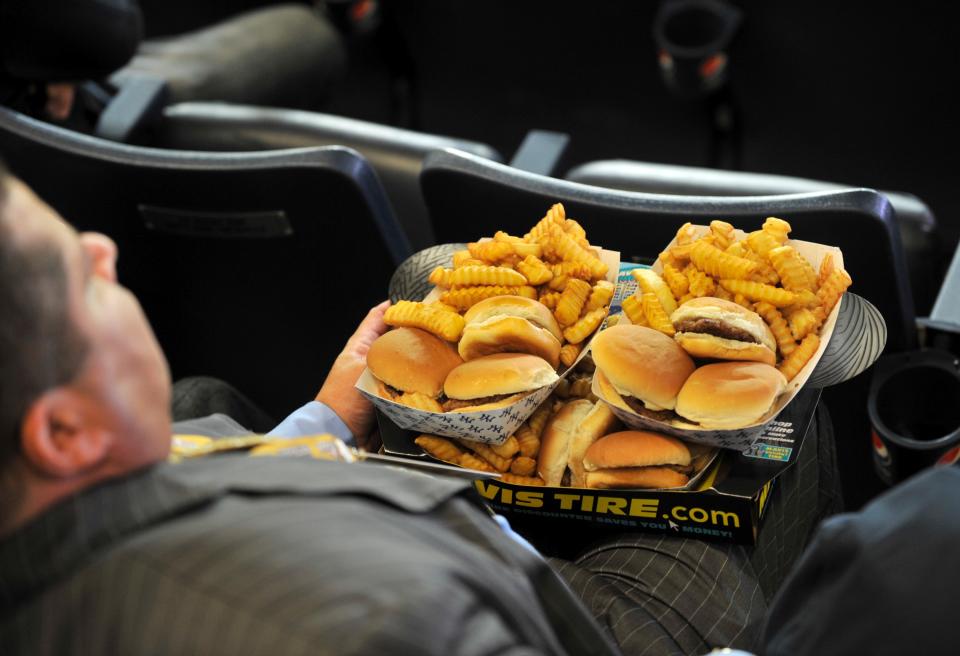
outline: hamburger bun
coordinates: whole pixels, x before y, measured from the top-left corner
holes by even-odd
[[[766,414],[787,385],[785,377],[775,368],[767,364],[752,362],[724,362],[706,365],[699,368],[690,376],[679,393],[675,410],[677,414],[708,429],[734,429],[751,425]]]
[[[499,353],[478,358],[461,364],[450,371],[443,384],[443,390],[447,397],[458,400],[477,400],[478,405],[459,409],[460,413],[506,405],[513,401],[503,398],[489,400],[489,397],[499,397],[505,395],[522,395],[554,383],[558,378],[555,369],[543,359],[529,354]]]
[[[567,461],[567,466],[571,473],[570,483],[571,487],[586,487],[585,472],[583,465],[583,459],[588,448],[603,436],[620,427],[620,423],[616,416],[606,403],[598,402],[580,423],[573,437]]]
[[[692,357],[763,362],[770,365],[775,365],[777,343],[772,331],[758,314],[734,302],[712,297],[703,297],[693,299],[685,303],[672,313],[670,319],[676,331],[675,340]]]
[[[634,488],[665,489],[685,486],[689,481],[689,476],[668,467],[652,466],[645,467],[601,470],[585,473],[585,487],[598,489],[617,488]]]
[[[571,448],[576,433],[581,423],[594,408],[594,403],[586,399],[579,399],[566,404],[550,418],[544,428],[537,464],[538,472],[547,486],[559,486],[567,466]]]
[[[542,358],[547,361],[556,369],[559,363],[562,335],[561,329],[549,309],[538,301],[518,296],[501,296],[487,299],[472,306],[464,316],[465,326],[457,348],[463,360],[470,360],[496,353],[528,353]]]
[[[608,382],[619,394],[632,396],[640,400],[650,410],[672,410],[676,402],[676,397],[687,378],[696,369],[693,360],[673,339],[654,329],[630,324],[618,324],[604,330],[595,338],[592,347],[593,360]]]
[[[646,431],[629,430],[613,433],[601,438],[588,448],[583,459],[583,465],[586,471],[591,472],[604,469],[629,468],[669,465],[689,466],[692,454],[683,442],[673,437]]]
[[[402,392],[418,392],[434,398],[438,397],[449,373],[464,362],[450,344],[419,328],[398,327],[378,337],[369,348],[366,359],[367,367],[376,379]],[[378,386],[381,392],[387,391]]]

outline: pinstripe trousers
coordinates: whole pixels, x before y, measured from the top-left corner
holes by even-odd
[[[754,650],[768,605],[821,519],[842,509],[835,474],[835,451],[830,418],[822,403],[805,439],[797,463],[781,475],[775,487],[756,546],[749,547],[665,536],[626,534],[591,547],[574,559],[550,558],[551,563],[625,653],[641,656],[705,653],[718,646]]]

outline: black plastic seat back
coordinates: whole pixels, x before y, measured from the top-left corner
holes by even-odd
[[[904,257],[889,200],[874,191],[862,189],[773,196],[737,197],[677,196],[618,191],[535,175],[453,151],[445,151],[429,156],[420,180],[439,242],[465,242],[503,230],[522,235],[556,202],[563,202],[568,215],[582,222],[592,243],[620,251],[622,260],[651,263],[684,222],[704,223],[721,218],[746,231],[758,229],[767,216],[778,216],[791,222],[797,239],[839,246],[844,254],[845,266],[855,280],[852,290],[870,300],[881,311],[889,326],[888,349],[902,350],[915,343],[914,310],[904,266]]]
[[[247,151],[313,146],[338,145],[356,149],[369,161],[380,178],[396,213],[416,251],[435,243],[417,179],[424,159],[432,151],[447,148],[454,148],[500,162],[503,158],[496,150],[482,143],[409,130],[323,113],[208,102],[189,102],[169,106],[152,138],[152,145],[167,148],[183,148],[200,150]]]
[[[277,417],[314,397],[339,349],[370,306],[385,298],[390,274],[410,251],[372,169],[356,152],[341,147],[240,154],[164,151],[120,145],[59,129],[0,109],[0,154],[14,173],[79,229],[101,231],[117,240],[119,280],[139,297],[170,361],[174,377],[203,374],[221,377],[235,385]]]
[[[567,172],[565,179],[584,184],[628,191],[703,196],[753,196],[803,193],[815,191],[850,189],[851,185],[788,176],[724,170],[627,160],[601,160],[580,164]],[[915,305],[919,314],[929,313],[942,275],[937,258],[937,222],[930,208],[919,198],[909,193],[881,190],[893,207],[906,260],[906,264]]]

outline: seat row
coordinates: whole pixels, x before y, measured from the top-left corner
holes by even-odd
[[[315,113],[210,103],[186,103],[165,108],[164,119],[145,137],[152,146],[121,144],[69,131],[0,108],[0,153],[11,169],[80,229],[104,231],[120,245],[119,276],[139,295],[169,358],[174,375],[210,374],[232,381],[278,417],[315,392],[314,388],[362,311],[384,297],[391,272],[408,255],[430,244],[471,241],[500,229],[522,234],[552,203],[560,202],[585,225],[593,242],[619,249],[624,260],[651,262],[681,224],[723,218],[749,231],[771,214],[789,218],[801,238],[841,246],[857,292],[879,307],[889,325],[889,349],[904,350],[915,346],[915,293],[933,289],[906,252],[925,248],[936,226],[930,211],[916,197],[798,179],[625,162],[600,162],[576,167],[564,180],[506,165],[497,151],[482,144]]]

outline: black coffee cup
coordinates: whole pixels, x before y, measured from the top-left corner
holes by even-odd
[[[960,360],[949,352],[929,349],[881,358],[877,363],[868,398],[868,411],[872,429],[873,458],[876,472],[888,484],[895,484],[932,465],[953,463],[960,459]]]
[[[727,78],[729,63],[726,50],[741,20],[741,11],[723,0],[668,0],[661,7],[655,19],[653,27],[654,39],[658,49],[657,56],[661,74],[667,86],[681,96],[690,97],[702,97],[722,87]]]

